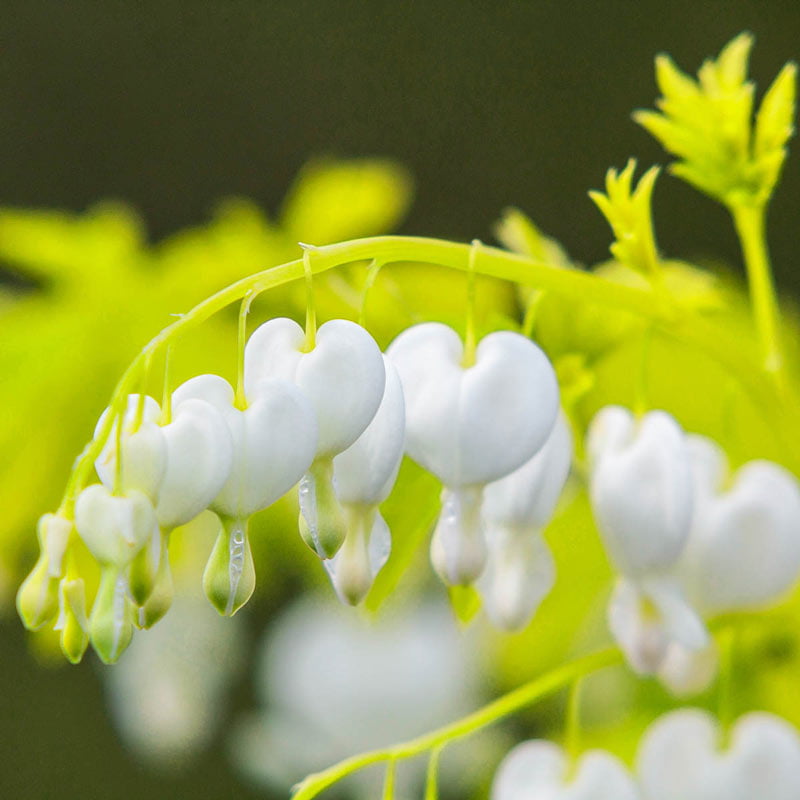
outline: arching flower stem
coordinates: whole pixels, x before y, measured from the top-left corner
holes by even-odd
[[[707,354],[729,371],[767,413],[772,413],[777,425],[788,417],[782,398],[762,379],[763,371],[759,364],[742,353],[740,347],[715,325],[658,297],[652,290],[621,285],[588,272],[568,269],[497,248],[482,246],[480,262],[474,265],[476,273],[599,304],[608,308],[630,312],[653,322],[658,329],[688,346]],[[166,327],[147,344],[122,375],[113,393],[110,413],[101,429],[78,458],[59,511],[66,517],[72,517],[75,497],[88,480],[94,462],[107,440],[116,417],[124,410],[127,396],[135,388],[146,360],[177,338],[252,291],[261,292],[304,277],[305,271],[304,259],[298,259],[242,278],[208,298]],[[464,271],[468,270],[474,245],[422,237],[380,236],[353,240],[314,249],[314,259],[308,259],[310,272],[316,274],[350,263],[375,260],[383,264],[398,262],[426,263]]]

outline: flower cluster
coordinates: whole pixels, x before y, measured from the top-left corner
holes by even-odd
[[[589,750],[573,763],[562,749],[549,741],[535,740],[522,743],[509,753],[496,772],[491,796],[493,800],[719,800],[793,800],[800,795],[800,734],[788,723],[772,714],[753,712],[740,718],[726,736],[727,746],[722,747],[723,733],[716,719],[706,712],[695,709],[682,709],[669,713],[653,722],[640,741],[633,775],[623,762],[606,751]]]
[[[173,595],[168,546],[171,532],[208,509],[219,517],[220,531],[202,577],[206,595],[221,614],[231,616],[250,598],[256,581],[247,520],[298,485],[300,531],[305,542],[322,560],[340,599],[354,605],[363,600],[390,554],[391,534],[378,508],[392,490],[404,451],[443,482],[442,513],[433,536],[432,561],[445,583],[456,585],[477,583],[491,619],[504,628],[523,627],[554,580],[553,562],[539,533],[553,511],[571,463],[571,437],[565,418],[558,418],[558,387],[553,369],[543,352],[527,338],[509,331],[488,334],[470,354],[452,328],[433,323],[417,325],[399,336],[384,355],[365,328],[345,320],[329,320],[310,336],[294,321],[279,317],[260,326],[250,337],[242,354],[243,376],[238,392],[221,376],[207,374],[191,378],[168,396],[163,407],[150,396],[132,393],[121,413],[108,408],[97,424],[96,438],[109,431],[95,465],[99,482],[82,489],[74,501],[74,522],[63,514],[45,516],[40,524],[41,556],[19,593],[18,606],[28,626],[37,630],[55,619],[64,651],[73,661],[80,658],[89,641],[104,661],[115,662],[130,642],[135,627],[150,628],[168,610]],[[64,565],[73,530],[101,567],[100,587],[88,613],[83,577]]]
[[[651,411],[637,420],[628,410],[613,405],[600,411],[589,428],[590,492],[596,521],[611,561],[620,575],[607,608],[610,628],[633,668],[641,674],[655,674],[678,695],[704,690],[716,674],[716,654],[703,619],[717,614],[759,609],[775,601],[795,582],[800,572],[800,487],[796,478],[781,466],[764,460],[753,460],[731,474],[723,449],[706,437],[685,434],[673,417],[662,411]]]

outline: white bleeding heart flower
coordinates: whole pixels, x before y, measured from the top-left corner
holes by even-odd
[[[499,767],[494,779],[491,791],[491,800],[640,800],[642,797],[633,778],[623,763],[610,753],[598,750],[589,751],[582,755],[574,767],[570,764],[568,757],[560,747],[548,741],[532,740],[518,745],[508,754]]]
[[[248,397],[247,408],[239,409],[234,405],[235,391],[224,378],[216,375],[201,375],[184,382],[173,394],[173,404],[177,410],[189,400],[202,400],[214,407],[221,415],[227,427],[232,445],[232,463],[227,479],[209,505],[211,509],[227,517],[244,519],[269,506],[293,487],[311,463],[316,447],[316,426],[313,411],[306,397],[289,381],[265,379]]]
[[[202,512],[217,495],[228,478],[233,456],[230,433],[220,412],[205,400],[194,398],[172,402],[172,421],[164,425],[160,424],[162,414],[159,404],[151,397],[144,397],[140,426],[135,429],[140,399],[138,395],[130,395],[123,421],[122,448],[122,487],[137,489],[148,495],[153,502],[162,530],[170,530],[188,522]],[[101,481],[109,488],[114,485],[116,468],[116,423],[96,463],[96,468]],[[102,426],[108,413],[108,408],[101,417],[97,427]]]
[[[316,413],[318,429],[317,456],[332,457],[348,448],[364,431],[374,416],[383,397],[385,377],[381,352],[373,337],[361,326],[346,320],[331,320],[320,326],[316,333],[314,348],[307,352],[303,351],[306,336],[303,328],[291,319],[279,318],[264,323],[251,334],[245,349],[245,389],[248,397],[254,397],[263,378],[277,378],[296,384],[310,401]]]
[[[773,715],[764,713],[750,713],[739,719],[728,736],[729,746],[723,747],[723,737],[716,720],[706,712],[695,709],[682,709],[663,716],[651,725],[641,742],[637,759],[637,770],[645,797],[649,800],[796,800],[800,795],[800,735],[789,723]]]
[[[118,568],[125,567],[159,530],[155,511],[149,498],[139,490],[129,490],[123,495],[115,496],[102,484],[92,484],[80,493],[75,504],[75,525],[79,535],[97,561],[103,565]]]
[[[271,505],[294,486],[313,461],[316,448],[317,429],[313,410],[308,400],[296,386],[286,380],[266,379],[257,385],[244,410],[236,408],[234,390],[225,379],[215,375],[201,375],[187,381],[173,393],[173,403],[177,409],[190,400],[201,400],[216,408],[226,424],[232,445],[232,463],[226,480],[209,507],[220,515],[223,526],[205,570],[204,585],[210,600],[222,614],[231,615],[248,600],[255,586],[255,572],[247,534],[247,521],[252,514]]]
[[[688,540],[693,510],[693,491],[691,463],[685,435],[674,418],[662,411],[650,411],[637,421],[629,410],[616,406],[608,406],[596,415],[589,429],[588,448],[591,464],[590,491],[594,515],[606,548],[613,563],[622,574],[632,577],[667,571],[675,564]]]
[[[717,445],[704,437],[690,437],[690,446],[695,466],[696,505],[689,542],[680,563],[679,571],[689,597],[699,610],[711,614],[740,610],[757,609],[777,600],[797,579],[800,572],[800,487],[796,478],[781,466],[764,460],[750,461],[730,477],[724,453]]]
[[[433,537],[431,552],[435,568],[448,584],[470,584],[484,570],[486,549],[480,511],[482,487],[518,469],[543,446],[554,425],[558,408],[558,386],[552,366],[543,352],[527,338],[509,331],[490,333],[478,343],[473,364],[464,366],[464,345],[456,332],[441,323],[424,323],[405,330],[391,345],[387,354],[399,371],[406,400],[407,454],[444,483],[442,514]]]
[[[364,432],[349,448],[334,458],[334,482],[336,494],[343,507],[347,524],[347,534],[341,549],[330,559],[324,562],[338,595],[345,603],[356,604],[366,596],[378,572],[385,564],[391,549],[390,531],[377,506],[388,497],[394,485],[403,455],[405,434],[405,404],[399,376],[393,365],[384,357],[386,379],[382,401],[374,417]]]
[[[504,478],[485,487],[482,509],[488,552],[487,567],[477,582],[488,616],[496,626],[509,630],[518,630],[528,623],[540,603],[555,583],[555,563],[542,535],[542,530],[550,520],[569,474],[572,457],[572,438],[567,418],[561,413],[549,437],[541,450],[522,466]]]
[[[318,431],[316,458],[301,482],[301,505],[300,528],[304,539],[321,558],[331,558],[341,546],[346,535],[346,522],[333,488],[332,458],[350,447],[366,429],[375,415],[384,393],[385,373],[382,355],[376,342],[364,328],[348,320],[330,320],[316,330],[314,347],[308,351],[305,331],[293,320],[278,317],[263,324],[250,336],[245,349],[244,375],[247,397],[255,397],[264,378],[281,379],[295,384],[309,400],[315,412]]]
[[[670,645],[676,643],[693,652],[701,651],[709,645],[709,635],[701,618],[687,602],[679,585],[669,577],[652,577],[634,581],[626,578],[619,579],[612,593],[608,608],[609,628],[633,669],[640,674],[653,674],[659,671],[668,655]]]

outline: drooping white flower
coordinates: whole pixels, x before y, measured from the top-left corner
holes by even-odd
[[[642,797],[631,774],[620,760],[609,753],[598,750],[589,751],[582,755],[572,770],[567,756],[559,746],[551,742],[542,740],[531,740],[516,746],[501,763],[495,775],[491,792],[491,800],[638,800]]]
[[[697,498],[690,539],[680,563],[680,572],[690,599],[705,614],[760,608],[778,599],[797,579],[800,572],[800,487],[796,478],[781,466],[764,460],[750,461],[730,477],[724,455],[716,444],[703,437],[692,436],[690,442],[696,474]]]
[[[226,424],[232,444],[232,462],[227,479],[210,503],[210,508],[221,516],[223,527],[207,566],[204,579],[207,594],[221,613],[231,615],[249,599],[255,584],[255,573],[247,533],[247,520],[254,513],[269,506],[294,486],[310,465],[315,453],[317,429],[313,410],[308,400],[297,387],[285,380],[265,379],[257,386],[245,409],[235,407],[233,389],[227,381],[217,375],[202,375],[191,379],[178,388],[172,396],[177,408],[192,399],[202,400],[217,409]]]
[[[338,595],[346,602],[356,604],[364,598],[379,571],[388,559],[391,546],[391,533],[377,506],[386,499],[394,486],[404,449],[405,427],[405,408],[402,387],[395,367],[384,357],[386,377],[383,399],[372,421],[358,439],[346,450],[334,458],[334,482],[337,496],[343,507],[347,523],[347,535],[341,549],[330,559],[324,562]]]
[[[130,490],[116,497],[103,485],[95,484],[86,488],[78,495],[75,505],[75,525],[78,533],[92,554],[101,565],[101,579],[89,621],[90,636],[94,648],[104,662],[113,663],[126,648],[133,634],[132,604],[130,598],[130,586],[126,569],[158,534],[158,521],[150,499],[142,491]]]
[[[488,559],[486,569],[479,579],[478,584],[488,616],[496,626],[509,630],[520,629],[527,624],[541,601],[555,583],[555,563],[541,532],[552,516],[568,476],[572,457],[572,438],[567,418],[561,413],[544,447],[527,462],[509,475],[488,485],[485,490],[482,509],[488,549]]]
[[[558,387],[553,369],[544,353],[526,337],[507,331],[488,334],[477,346],[474,365],[464,366],[464,345],[456,332],[441,323],[425,323],[411,327],[395,339],[387,353],[400,374],[406,400],[407,454],[443,482],[442,512],[434,534],[431,549],[433,564],[446,583],[461,584],[473,582],[485,568],[486,548],[480,510],[483,486],[507,475],[527,462],[544,444],[553,427],[558,409]]]
[[[703,621],[687,600],[679,582],[672,573],[688,540],[694,504],[692,467],[685,435],[674,418],[662,411],[650,411],[638,421],[628,409],[610,405],[597,414],[589,429],[590,493],[595,520],[612,563],[621,574],[609,603],[608,616],[610,629],[636,671],[646,674],[658,672],[671,642],[676,642],[692,650],[701,650],[708,645],[709,639]]]
[[[723,748],[722,737],[717,721],[707,712],[695,709],[683,709],[669,713],[655,721],[646,732],[640,745],[637,761],[637,771],[646,800],[796,800],[800,795],[800,735],[789,723],[774,715],[756,712],[741,717],[730,732],[728,746]]]
[[[332,486],[332,459],[352,445],[365,430],[375,415],[384,393],[385,373],[381,351],[371,335],[361,326],[347,320],[330,320],[317,329],[314,348],[306,352],[306,334],[295,321],[283,318],[267,321],[252,333],[245,348],[245,387],[248,398],[257,396],[264,378],[281,379],[295,384],[309,400],[316,416],[318,435],[313,467],[309,468],[301,483],[301,531],[307,543],[323,558],[330,558],[337,552],[345,538],[346,526]]]
[[[601,409],[592,422],[588,436],[588,447],[591,463],[590,491],[594,515],[609,556],[619,572],[631,578],[667,571],[676,563],[689,537],[693,506],[692,469],[685,435],[674,418],[662,411],[650,411],[638,421],[629,410],[616,406]]]
[[[761,460],[748,462],[731,476],[724,452],[716,443],[705,437],[693,435],[687,438],[694,468],[695,504],[690,538],[676,569],[687,597],[698,611],[707,616],[720,613],[758,609],[776,601],[797,579],[800,568],[800,491],[796,478],[777,464]],[[692,694],[707,688],[716,674],[717,658],[713,644],[698,653],[676,642],[670,645],[668,656],[659,670],[659,678],[678,695]]]

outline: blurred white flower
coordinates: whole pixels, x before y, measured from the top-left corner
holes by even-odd
[[[491,800],[641,800],[641,795],[632,776],[626,767],[618,758],[604,751],[592,750],[582,754],[574,765],[570,764],[570,760],[562,748],[551,742],[543,740],[531,740],[517,745],[506,757],[500,765],[495,775],[491,792]]]
[[[474,709],[479,703],[474,652],[462,636],[447,606],[426,603],[402,616],[390,615],[372,624],[340,607],[305,598],[289,608],[266,634],[256,676],[258,690],[265,708],[241,720],[234,732],[231,749],[234,760],[251,779],[285,791],[304,776],[364,750],[388,746],[449,722]],[[382,771],[369,769],[347,782],[351,791],[372,798],[379,794]],[[426,762],[414,761],[398,766],[398,781],[414,783],[421,779]],[[445,775],[450,761],[448,757],[441,766]]]
[[[180,767],[205,748],[218,732],[224,715],[226,694],[231,684],[242,668],[244,659],[244,638],[240,620],[220,617],[198,590],[184,587],[177,593],[170,613],[152,629],[139,632],[115,668],[104,670],[103,675],[112,718],[122,739],[135,755],[157,767],[170,768]]]
[[[695,709],[682,709],[670,713],[655,721],[645,733],[640,745],[637,760],[637,771],[646,800],[797,800],[800,796],[800,735],[789,723],[774,715],[756,712],[740,717],[730,732],[725,746],[717,721],[707,712]]]

